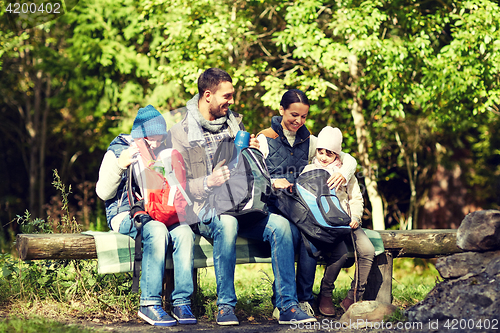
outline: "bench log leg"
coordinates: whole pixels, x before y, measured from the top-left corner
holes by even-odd
[[[174,289],[174,269],[165,269],[164,279],[163,290],[163,295],[162,295],[164,307],[167,311],[171,311],[171,301],[170,296],[172,293]]]
[[[171,298],[170,297],[174,289],[174,269],[166,269],[164,277],[163,294],[162,296],[165,309],[168,311],[172,310]],[[194,268],[193,271],[193,286],[194,288],[192,298],[192,300],[198,291],[198,269]]]
[[[369,275],[364,295],[364,300],[375,300],[382,303],[391,304],[392,302],[392,282],[393,260],[393,254],[386,250],[385,252],[375,257],[374,262]]]

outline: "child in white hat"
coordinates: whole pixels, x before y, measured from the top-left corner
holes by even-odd
[[[311,170],[320,168],[328,170],[332,174],[338,171],[342,165],[340,157],[342,138],[342,134],[339,128],[335,127],[327,126],[322,129],[318,136],[316,150],[316,156],[313,160],[313,163],[305,167],[302,173]],[[346,180],[348,184],[350,180]]]
[[[361,227],[361,218],[363,214],[363,199],[359,185],[355,176],[352,176],[336,193],[344,210],[350,215],[352,220],[350,225],[353,232],[353,239],[355,243],[355,248],[358,253],[358,263],[356,270],[357,281],[354,279],[347,296],[341,303],[341,307],[346,311],[354,302],[362,298],[374,257],[375,251],[373,245]],[[307,165],[301,173],[316,169],[324,169],[328,171],[332,174],[339,171],[342,163],[339,155],[342,149],[342,134],[339,128],[327,126],[321,130],[318,136],[316,154],[312,164]],[[332,260],[326,260],[327,264],[321,284],[318,305],[320,313],[326,316],[335,316],[335,310],[331,297],[334,287],[334,283],[339,273],[347,258],[347,250],[346,246],[342,244],[332,244],[333,257],[338,258],[334,263]]]

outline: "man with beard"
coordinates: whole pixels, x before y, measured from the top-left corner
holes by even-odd
[[[229,169],[222,161],[213,167],[213,157],[219,143],[226,137],[234,137],[239,130],[244,130],[241,115],[229,109],[234,102],[234,89],[230,75],[221,69],[211,68],[201,74],[198,80],[198,93],[187,104],[187,114],[182,121],[171,128],[168,139],[173,147],[182,153],[186,166],[187,188],[194,202],[187,214],[198,223],[198,232],[202,235],[213,239],[213,254],[218,296],[217,304],[218,308],[217,321],[218,325],[238,325],[239,321],[234,312],[237,301],[234,284],[234,276],[236,261],[236,240],[237,236],[264,241],[270,243],[273,272],[275,277],[274,289],[276,298],[276,307],[280,310],[279,323],[284,324],[312,322],[317,320],[305,314],[298,306],[295,279],[294,256],[294,243],[298,241],[299,234],[295,226],[291,225],[288,220],[279,215],[270,213],[267,217],[250,225],[241,224],[236,217],[224,214],[208,218],[204,207],[213,189],[224,184],[230,177]],[[259,149],[259,144],[252,133],[249,146]]]

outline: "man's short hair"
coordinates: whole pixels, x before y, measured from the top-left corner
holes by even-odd
[[[213,94],[217,91],[218,85],[222,82],[231,82],[232,84],[232,79],[230,75],[225,71],[221,69],[217,68],[209,68],[200,75],[198,79],[198,90],[200,97],[203,95],[206,90],[210,90]]]

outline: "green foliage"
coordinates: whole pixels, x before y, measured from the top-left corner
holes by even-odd
[[[72,216],[69,210],[69,196],[71,193],[71,185],[67,188],[62,182],[57,170],[53,170],[53,174],[54,180],[52,184],[59,192],[61,200],[61,212],[59,218],[48,216],[47,220],[39,218],[32,218],[32,215],[27,209],[23,216],[17,215],[13,222],[20,226],[21,233],[52,233],[55,231],[65,233],[77,233],[81,232],[81,227],[76,220],[74,216]]]
[[[474,207],[497,208],[499,144],[493,134],[499,122],[499,5],[491,1],[447,1],[442,2],[325,0],[275,1],[211,1],[147,0],[92,1],[81,0],[75,8],[58,19],[19,33],[0,31],[0,126],[5,138],[0,144],[8,162],[1,170],[6,177],[0,188],[1,219],[10,221],[21,212],[29,210],[35,219],[41,218],[57,204],[47,170],[59,169],[62,183],[72,183],[75,196],[83,199],[68,201],[69,208],[93,212],[85,217],[85,227],[104,216],[95,216],[97,199],[92,188],[104,150],[116,134],[129,132],[137,109],[151,103],[164,113],[181,107],[196,93],[197,76],[208,67],[222,67],[232,75],[236,89],[234,110],[243,114],[247,130],[255,133],[269,126],[271,117],[276,114],[281,96],[289,87],[305,90],[313,103],[306,125],[315,135],[326,125],[340,126],[344,135],[344,150],[353,154],[364,168],[377,171],[376,181],[386,209],[386,218],[403,224],[412,216],[417,219],[439,164],[448,168],[460,167],[468,190],[476,200]],[[356,123],[352,111],[356,103],[360,106],[363,124]],[[360,128],[366,131],[367,143],[361,146]],[[3,231],[5,236],[20,231],[12,225],[13,230]],[[466,154],[472,162],[457,159]],[[364,152],[369,162],[362,162]]]
[[[17,215],[15,221],[20,227],[22,233],[52,233],[53,231],[51,225],[47,223],[44,219],[37,218],[33,219],[31,218],[31,214],[27,209],[23,216]]]
[[[500,9],[497,4],[489,1],[465,1],[452,10],[446,20],[452,37],[447,44],[442,46],[436,56],[426,60],[425,81],[426,90],[423,97],[427,103],[423,108],[432,110],[442,122],[452,122],[454,128],[458,129],[464,126],[471,126],[470,122],[475,122],[487,120],[480,114],[492,110],[498,112],[500,88],[498,82],[498,78],[500,74]]]
[[[286,9],[286,28],[274,33],[274,42],[283,49],[287,60],[283,65],[283,70],[268,75],[262,84],[267,91],[262,100],[267,106],[279,97],[283,86],[297,87],[307,91],[309,98],[317,101],[317,109],[311,108],[308,126],[314,133],[327,124],[339,125],[346,129],[344,142],[352,144],[357,142],[350,135],[360,135],[351,129],[352,118],[348,117],[354,102],[361,104],[364,120],[360,125],[368,134],[368,142],[363,147],[369,155],[370,167],[379,171],[377,182],[386,204],[386,215],[394,214],[402,224],[411,217],[417,220],[419,208],[425,201],[430,178],[442,156],[434,147],[439,143],[443,145],[443,136],[461,137],[480,124],[491,122],[498,124],[498,56],[499,6],[490,2],[458,2],[447,1],[445,6],[432,3],[426,4],[404,1],[387,2],[375,1],[304,1],[295,2]],[[458,148],[454,142],[449,147],[453,153]],[[489,115],[481,114],[490,109]],[[481,142],[476,136],[472,141]]]
[[[61,194],[62,208],[63,214],[62,214],[60,222],[58,226],[60,232],[65,233],[77,233],[81,232],[81,228],[75,218],[71,218],[68,205],[69,201],[69,194],[71,194],[71,184],[66,190],[66,186],[62,183],[59,175],[57,170],[53,171],[54,176],[54,180],[52,184]]]

